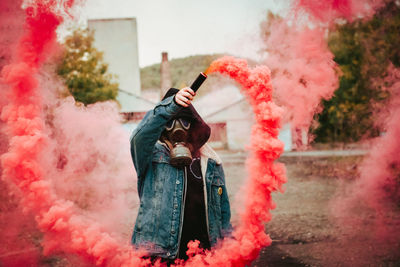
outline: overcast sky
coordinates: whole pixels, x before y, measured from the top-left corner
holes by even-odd
[[[138,26],[139,63],[141,67],[160,62],[162,51],[168,51],[170,59],[199,54],[222,53],[226,52],[239,56],[257,59],[257,52],[260,48],[259,31],[259,24],[266,16],[268,10],[281,13],[285,8],[286,1],[280,0],[88,0],[83,14],[89,18],[136,17]]]

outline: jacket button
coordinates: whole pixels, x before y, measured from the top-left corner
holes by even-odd
[[[218,190],[218,194],[221,195],[222,195],[223,191],[222,187],[219,187]]]
[[[175,230],[171,230],[171,234],[175,234]]]
[[[178,205],[176,203],[174,206],[174,209],[177,209],[178,207]]]
[[[169,252],[167,252],[167,256],[170,256],[172,254]]]
[[[178,180],[177,179],[176,184],[180,184],[180,181]]]

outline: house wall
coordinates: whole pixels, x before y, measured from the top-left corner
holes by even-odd
[[[287,124],[284,124],[280,131],[278,138],[280,140],[283,142],[284,142],[284,151],[291,151],[292,149],[292,137],[291,126],[288,122]]]
[[[250,142],[251,131],[254,123],[254,115],[251,108],[245,99],[242,101],[237,103],[223,110],[205,118],[208,123],[226,123],[226,140],[221,140],[219,143],[214,140],[214,144],[218,144],[217,148],[221,147],[233,150],[241,150],[246,149],[246,147]],[[284,143],[284,150],[288,151],[292,150],[292,137],[290,124],[285,124],[280,131],[278,138]]]
[[[226,135],[227,137],[223,146],[223,147],[234,150],[243,150],[250,141],[251,127],[253,123],[253,115],[251,109],[248,104],[246,100],[243,99],[243,101],[237,103],[219,112],[205,118],[206,122],[211,123],[226,123]]]
[[[252,124],[253,124],[251,119],[243,120],[235,120],[227,121],[227,134],[228,148],[232,150],[242,150],[246,148],[250,141],[251,130]]]

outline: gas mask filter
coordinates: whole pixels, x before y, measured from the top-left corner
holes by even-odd
[[[165,133],[164,137],[171,143],[172,147],[170,151],[170,164],[175,167],[181,167],[189,165],[192,161],[192,156],[190,150],[187,145],[188,133],[191,125],[192,124],[184,119],[180,118],[178,119],[172,120],[168,122],[165,129]]]

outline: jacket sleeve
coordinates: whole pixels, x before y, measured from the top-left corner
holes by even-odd
[[[154,146],[159,138],[164,129],[164,125],[183,108],[173,100],[174,96],[171,96],[157,104],[154,109],[146,113],[144,118],[133,132],[130,139],[131,153],[132,159],[139,179],[143,178],[149,165],[151,162]]]

